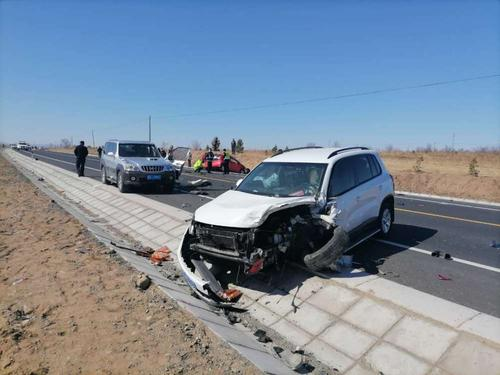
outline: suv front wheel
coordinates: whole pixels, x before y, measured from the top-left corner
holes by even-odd
[[[392,224],[394,220],[393,215],[393,209],[389,203],[388,202],[384,202],[381,207],[380,210],[378,219],[380,232],[379,231],[380,237],[387,238],[392,228]]]
[[[117,172],[117,184],[118,188],[121,193],[125,193],[128,191],[123,179],[123,175],[121,172]]]
[[[101,169],[101,182],[104,184],[109,184],[109,182],[106,175],[105,169],[103,166]]]

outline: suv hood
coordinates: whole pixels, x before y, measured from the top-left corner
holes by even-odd
[[[230,190],[224,193],[212,201],[195,210],[194,221],[206,224],[229,227],[240,228],[251,228],[260,226],[267,218],[272,213],[282,209],[305,204],[316,204],[315,198],[310,196],[304,197],[272,197],[253,194]]]

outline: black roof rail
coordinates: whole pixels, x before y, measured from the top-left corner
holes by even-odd
[[[353,147],[348,147],[339,149],[331,153],[328,157],[328,159],[332,158],[334,156],[338,155],[339,153],[351,150],[369,150],[369,148],[361,146],[357,146]]]
[[[300,147],[288,149],[282,150],[283,149],[278,150],[275,154],[271,156],[271,158],[278,155],[283,154],[283,153],[293,151],[305,149],[315,149],[324,148],[321,146],[303,146],[305,147]]]

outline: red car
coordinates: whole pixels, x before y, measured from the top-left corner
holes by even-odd
[[[242,163],[232,156],[231,156],[229,164],[229,171],[236,173],[245,173],[245,174],[249,173],[250,169],[245,167]],[[212,170],[223,171],[223,158],[224,160],[223,154],[214,154],[214,158],[212,162]],[[203,168],[207,170],[208,164],[206,157],[206,153],[202,154]]]

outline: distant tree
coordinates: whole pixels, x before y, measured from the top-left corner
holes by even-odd
[[[478,162],[476,158],[474,158],[470,161],[469,166],[469,175],[476,177],[480,176],[479,175]]]
[[[72,145],[69,139],[65,138],[61,139],[60,143],[61,147],[66,148],[68,148],[72,146]]]
[[[394,148],[392,144],[390,144],[385,147],[385,151],[390,152],[391,152],[395,149]]]
[[[288,145],[287,147],[286,145],[285,150],[288,151],[289,149]]]
[[[272,153],[272,154],[276,154],[278,149],[277,145],[273,145],[275,146],[271,149]]]
[[[218,137],[216,136],[215,136],[212,141],[211,143],[213,151],[219,151],[220,147],[220,141]]]
[[[335,141],[333,144],[333,147],[337,148],[341,146],[340,142],[339,141]]]
[[[415,165],[413,166],[413,170],[418,173],[422,172],[422,164],[424,160],[424,158],[423,156],[419,156],[416,161]]]
[[[239,153],[243,153],[244,151],[244,144],[242,139],[241,138],[237,140],[236,147],[236,152]]]
[[[191,142],[191,148],[194,150],[199,150],[201,149],[201,145],[199,141],[195,140]]]
[[[310,142],[306,144],[306,147],[315,147],[316,145],[316,143],[312,142]]]

